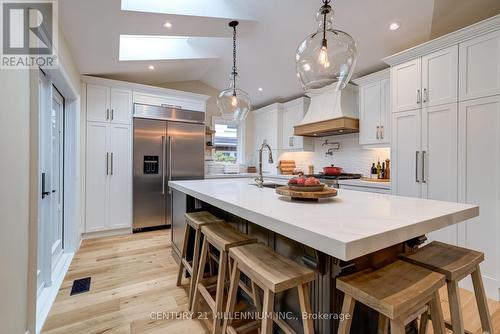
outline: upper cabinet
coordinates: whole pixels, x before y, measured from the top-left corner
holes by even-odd
[[[124,124],[132,124],[132,91],[123,89],[113,88],[105,86],[91,84],[87,84],[87,93],[86,97],[87,107],[87,120],[89,121],[110,122]]]
[[[392,112],[398,112],[439,105],[456,102],[458,89],[458,45],[453,46],[406,62],[391,68],[392,92]]]
[[[390,90],[389,69],[388,69],[354,80],[354,82],[359,85],[359,125],[360,129],[359,140],[360,145],[373,145],[382,146],[390,144]]]
[[[459,47],[460,51],[460,62],[459,67],[460,79],[459,92],[461,101],[490,96],[500,94],[500,31],[495,31],[461,43]]]
[[[282,136],[282,126],[281,128],[283,117],[283,105],[279,103],[273,104],[253,111],[253,123],[254,145],[255,150],[258,150],[264,141],[274,150],[280,149]]]
[[[294,135],[294,126],[298,125],[302,120],[310,104],[310,99],[306,97],[302,97],[283,104],[283,115],[282,138],[282,149],[285,150],[314,151],[314,140],[311,138]]]

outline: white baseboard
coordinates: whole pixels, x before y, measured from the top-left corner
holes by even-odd
[[[110,230],[100,231],[84,233],[82,235],[82,239],[91,239],[103,237],[117,236],[122,235],[132,234],[132,229],[128,227],[129,228],[125,228]]]
[[[485,290],[487,297],[495,301],[500,301],[500,282],[497,280],[487,276],[483,275],[482,277]],[[459,286],[462,288],[473,292],[473,285],[470,276],[460,281]]]

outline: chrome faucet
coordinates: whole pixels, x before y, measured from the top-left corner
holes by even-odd
[[[267,143],[265,139],[259,150],[259,174],[257,178],[255,180],[256,183],[259,188],[263,188],[264,178],[263,180],[262,163],[262,154],[264,149],[267,148],[269,151],[268,162],[272,164],[273,162],[272,150],[270,146]]]

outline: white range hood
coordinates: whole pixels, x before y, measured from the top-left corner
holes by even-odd
[[[311,101],[308,110],[302,121],[298,125],[294,127],[294,134],[298,136],[304,136],[317,137],[328,136],[359,132],[359,117],[357,99],[357,86],[349,84],[343,90],[337,91],[331,86],[326,87],[320,91],[306,94],[311,98]]]

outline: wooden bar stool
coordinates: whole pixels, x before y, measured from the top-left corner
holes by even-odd
[[[311,311],[309,291],[309,282],[316,278],[316,273],[312,270],[302,266],[293,261],[282,256],[260,243],[246,245],[229,249],[229,256],[234,261],[233,265],[227,306],[223,329],[223,333],[245,333],[253,329],[258,329],[260,324],[260,334],[272,334],[273,321],[286,333],[296,333],[284,321],[276,318],[274,311],[274,297],[276,293],[295,288],[298,290],[301,313],[310,315]],[[240,272],[244,273],[252,282],[252,285],[258,285],[264,292],[262,307],[262,321],[257,320],[236,329],[232,325],[232,314],[235,309],[236,297],[240,279]],[[309,334],[314,333],[312,317],[306,317],[303,321],[304,333]],[[257,310],[261,310],[260,305],[256,305]],[[254,302],[258,299],[254,297]]]
[[[215,223],[213,224],[205,225],[201,227],[201,232],[204,237],[196,281],[194,295],[191,310],[193,312],[198,312],[199,297],[202,296],[212,311],[214,319],[213,324],[213,333],[219,334],[221,331],[221,322],[220,315],[223,311],[223,306],[224,288],[226,284],[226,277],[228,262],[228,251],[234,247],[257,242],[257,240],[242,233],[228,223]],[[214,247],[219,251],[218,270],[216,285],[214,285],[214,277],[203,279],[204,270],[210,246]],[[216,289],[215,300],[209,292],[214,286]]]
[[[186,226],[181,254],[181,259],[177,279],[177,286],[181,285],[183,274],[186,270],[191,275],[191,279],[189,291],[189,308],[191,306],[198,268],[200,252],[201,227],[207,224],[224,222],[223,220],[205,211],[199,212],[185,213]],[[190,230],[194,230],[195,234],[195,238],[193,250],[193,258],[191,262],[187,260],[187,252]]]
[[[432,317],[432,323],[435,334],[445,334],[444,320],[440,303],[439,290],[445,283],[445,278],[442,274],[402,261],[397,261],[380,269],[371,271],[367,270],[337,279],[337,289],[345,293],[342,310],[342,314],[351,316],[340,322],[338,334],[349,334],[355,302],[359,302],[377,311],[379,315],[378,333],[387,333],[390,321],[391,334],[405,334],[405,326],[429,310]]]
[[[458,283],[461,279],[471,275],[483,333],[493,333],[493,329],[483,284],[479,265],[484,259],[484,253],[435,241],[434,241],[419,249],[415,253],[402,255],[401,258],[406,261],[445,275],[446,279],[449,301],[451,320],[451,328],[455,334],[462,334],[465,332],[461,307]]]

